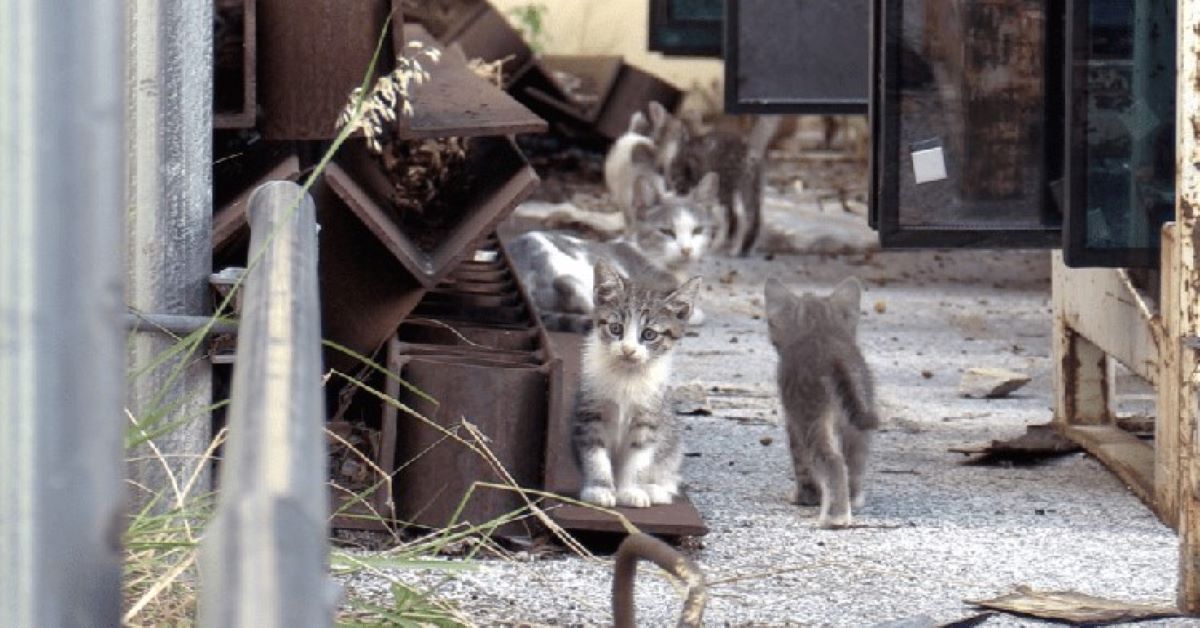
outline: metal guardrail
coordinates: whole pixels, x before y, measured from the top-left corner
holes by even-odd
[[[19,628],[117,626],[120,621],[123,414],[122,232],[124,173],[123,95],[124,83],[123,1],[16,0],[0,4],[0,179],[0,626]]]
[[[229,433],[220,473],[218,506],[201,548],[200,626],[277,628],[332,625],[335,589],[327,575],[329,497],[325,478],[324,399],[321,389],[321,339],[317,271],[317,241],[314,203],[297,184],[275,181],[258,187],[248,202],[251,229],[250,266],[245,282],[229,413]]]

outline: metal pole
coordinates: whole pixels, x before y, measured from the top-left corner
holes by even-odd
[[[123,3],[118,0],[14,0],[0,4],[0,209],[0,625],[18,627],[119,626],[122,447],[123,335],[121,289],[123,178]]]
[[[332,584],[327,577],[328,491],[325,484],[324,410],[321,377],[320,309],[318,295],[315,209],[312,200],[293,182],[272,182],[259,187],[248,201],[251,227],[250,266],[245,283],[229,414],[229,436],[222,463],[218,510],[206,533],[201,559],[200,625],[212,628],[275,628],[331,625],[333,618]]]
[[[212,181],[211,177],[213,0],[133,0],[126,5],[131,51],[128,67],[128,245],[126,301],[135,311],[200,317],[209,313],[208,279],[211,272]],[[197,465],[211,438],[210,420],[205,410],[211,403],[211,365],[198,352],[171,360],[129,382],[129,408],[141,424],[156,420],[159,426],[192,419],[154,441],[177,477],[187,477]],[[136,483],[158,493],[170,487],[162,461],[146,449],[132,453],[130,473]],[[134,373],[174,345],[173,339],[154,332],[135,334],[129,345],[128,361]],[[142,492],[134,493],[137,507],[147,502],[152,496]],[[211,484],[203,474],[196,490],[206,493]],[[175,502],[163,499],[162,509]]]

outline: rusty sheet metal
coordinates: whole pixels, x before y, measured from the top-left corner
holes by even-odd
[[[548,129],[547,123],[496,86],[476,74],[466,66],[467,59],[479,56],[468,54],[465,58],[458,48],[447,48],[438,63],[426,65],[430,76],[428,81],[410,86],[414,112],[411,118],[402,120],[400,136],[407,139],[441,137],[470,137],[484,135],[509,135],[525,133],[542,133]],[[407,24],[403,30],[405,39],[437,47],[437,41],[421,25]]]
[[[629,120],[634,112],[646,109],[650,101],[657,101],[669,110],[673,110],[681,100],[683,94],[671,84],[645,71],[625,63],[619,56],[587,56],[547,55],[541,59],[542,65],[553,74],[571,77],[579,84],[568,91],[566,98],[558,97],[534,87],[527,90],[534,107],[539,114],[571,126],[583,127],[607,140],[614,140],[628,129]]]
[[[393,192],[381,167],[359,142],[348,142],[325,173],[325,178],[334,192],[402,265],[426,288],[432,288],[442,281],[461,260],[472,252],[470,245],[488,233],[520,203],[532,193],[539,179],[510,138],[477,138],[472,141],[464,171],[468,173],[469,185],[462,200],[454,210],[455,216],[443,218],[438,233],[425,229],[415,230],[401,226],[387,199]]]
[[[491,282],[464,281],[458,274],[472,274],[480,267],[508,269],[510,262],[494,237],[479,242],[478,248],[499,255],[493,262],[465,262],[436,290],[445,309],[477,309],[474,323],[463,323],[451,317],[435,318],[416,313],[408,318],[388,344],[388,370],[438,400],[436,406],[412,393],[392,377],[382,384],[383,390],[447,430],[471,442],[460,421],[465,418],[490,438],[488,445],[519,486],[538,489],[543,486],[543,452],[547,417],[561,412],[561,361],[549,351],[548,338],[527,302],[525,288],[511,277]],[[474,450],[417,417],[399,411],[395,405],[386,404],[381,408],[379,467],[395,475],[392,489],[397,519],[435,528],[445,525],[474,481],[506,483],[506,479]],[[480,524],[521,508],[525,501],[515,492],[480,488],[463,512],[463,519]],[[523,315],[516,321],[498,313],[495,307],[472,308],[471,301],[482,295],[498,297],[506,303],[516,300]],[[378,512],[390,512],[393,503],[383,491],[371,496],[371,506]],[[378,522],[348,517],[337,520],[334,525],[353,527],[379,527]],[[511,524],[501,529],[500,534],[529,534],[526,524]]]
[[[392,335],[403,320],[416,306],[425,292],[425,288],[340,198],[325,181],[321,181],[313,189],[318,211],[320,256],[319,273],[322,308],[323,338],[344,346],[360,354],[370,356]],[[339,352],[326,349],[326,366],[350,373],[359,366],[358,361]]]
[[[265,138],[271,140],[329,140],[336,136],[335,121],[348,100],[351,90],[362,83],[391,5],[387,0],[258,0],[258,90],[262,108],[261,130]],[[381,74],[392,71],[395,52],[389,42],[383,48],[377,70]]]

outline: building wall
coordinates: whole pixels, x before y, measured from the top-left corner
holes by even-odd
[[[552,54],[589,54],[622,55],[627,62],[658,75],[685,90],[697,83],[707,88],[722,76],[723,64],[719,59],[666,57],[658,53],[648,51],[649,0],[490,0],[498,9],[507,14],[512,8],[540,3],[546,7],[545,19],[546,43],[544,52]]]

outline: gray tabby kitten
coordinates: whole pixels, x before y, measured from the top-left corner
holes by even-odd
[[[572,449],[583,476],[581,499],[597,505],[639,507],[670,503],[679,490],[681,456],[679,436],[673,413],[666,407],[665,394],[670,372],[673,346],[682,338],[699,289],[700,277],[694,277],[672,292],[664,292],[639,280],[624,277],[602,259],[594,267],[594,328],[584,344],[579,395],[571,427]]]
[[[795,502],[804,505],[820,504],[819,526],[828,528],[848,526],[851,522],[851,508],[861,508],[863,501],[862,479],[868,451],[869,431],[876,428],[879,422],[875,410],[872,376],[856,342],[861,288],[856,278],[845,279],[828,297],[794,294],[775,278],[769,278],[765,286],[765,298],[770,340],[779,354],[778,382],[796,480]]]

